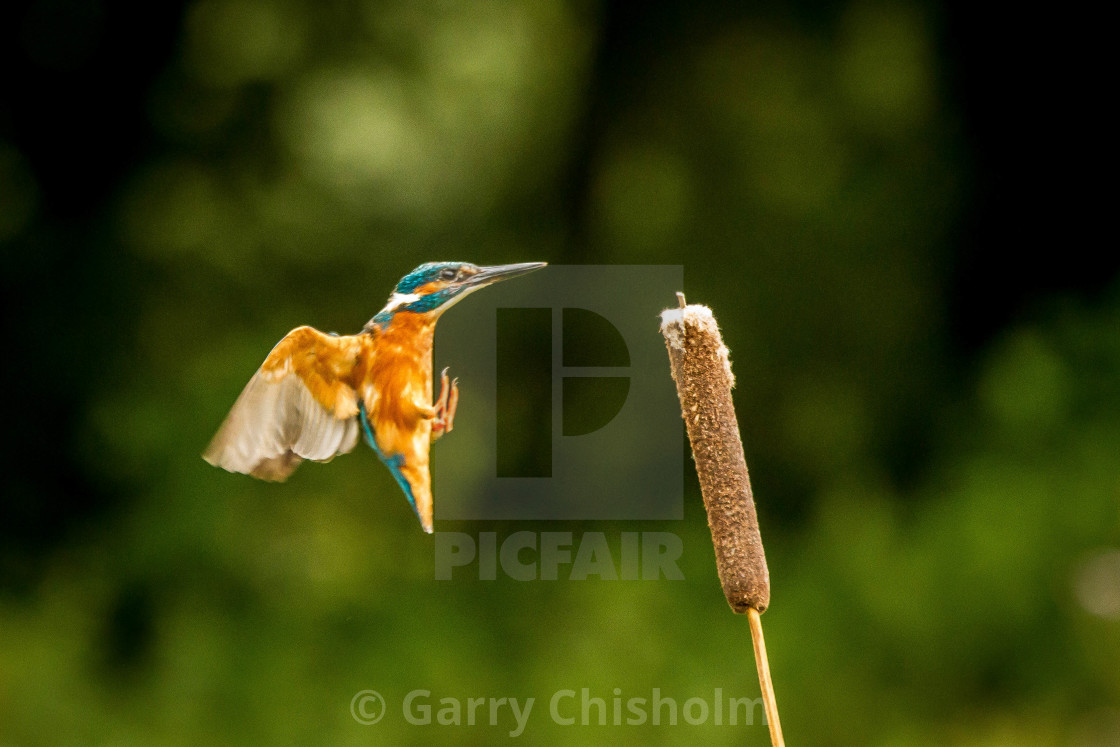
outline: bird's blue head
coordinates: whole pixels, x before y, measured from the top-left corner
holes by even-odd
[[[470,293],[499,281],[516,277],[546,266],[544,262],[524,263],[481,267],[473,264],[460,262],[435,262],[422,264],[400,280],[384,309],[373,318],[372,323],[382,324],[391,320],[396,313],[409,312],[420,314],[440,314]]]

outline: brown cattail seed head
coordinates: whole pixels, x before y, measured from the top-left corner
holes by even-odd
[[[682,308],[665,310],[661,316],[661,331],[664,336],[694,458],[711,531],[719,576],[728,602],[736,613],[745,613],[749,607],[763,612],[769,604],[769,579],[748,472],[731,395],[734,382],[727,349],[723,342],[711,309],[700,305],[684,305],[683,295],[678,294]]]

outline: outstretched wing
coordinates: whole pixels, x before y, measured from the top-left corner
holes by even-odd
[[[306,325],[293,330],[277,344],[244,389],[203,455],[204,460],[215,466],[267,480],[282,481],[304,460],[328,461],[335,456],[353,450],[359,434],[358,396],[355,390],[355,370],[366,351],[367,342],[362,336],[330,336]]]

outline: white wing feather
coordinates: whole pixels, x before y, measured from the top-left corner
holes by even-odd
[[[206,462],[232,472],[245,473],[265,480],[282,481],[305,459],[323,462],[352,450],[357,443],[359,428],[357,417],[339,419],[317,402],[299,376],[289,373],[278,378],[266,378],[259,370],[248,383],[203,455]]]

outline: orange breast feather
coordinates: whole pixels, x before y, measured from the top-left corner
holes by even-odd
[[[374,425],[379,448],[388,458],[397,453],[419,461],[426,467],[430,433],[430,420],[434,415],[432,400],[432,343],[434,323],[417,314],[399,314],[388,327],[379,332],[373,344],[377,354],[370,356],[365,389],[361,392]]]

